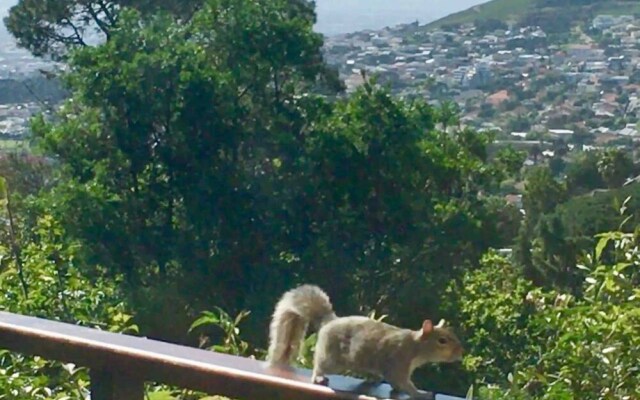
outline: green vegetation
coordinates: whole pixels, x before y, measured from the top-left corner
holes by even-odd
[[[428,24],[426,28],[430,28],[467,23],[471,23],[477,20],[499,19],[504,21],[519,22],[529,14],[534,14],[538,12],[546,12],[553,13],[556,17],[569,14],[573,16],[572,24],[578,24],[580,15],[584,13],[594,16],[600,13],[617,15],[622,14],[627,14],[631,15],[640,12],[640,6],[636,1],[622,0],[568,0],[492,0],[461,12],[453,14]]]
[[[444,25],[460,24],[465,23],[471,23],[479,19],[486,19],[493,18],[505,21],[514,20],[528,10],[533,10],[535,7],[535,3],[529,0],[493,0],[486,3],[475,6],[467,10],[452,14],[428,24],[427,28],[440,27]]]
[[[25,148],[27,148],[29,144],[22,140],[12,139],[0,139],[0,151],[13,151]]]
[[[498,388],[481,387],[479,399],[547,399],[570,398],[594,399],[607,398],[636,398],[640,393],[640,381],[636,372],[640,338],[636,331],[640,325],[640,291],[638,287],[638,235],[613,232],[602,236],[593,253],[585,258],[584,263],[576,265],[586,276],[581,287],[582,296],[575,296],[555,290],[541,290],[522,278],[512,262],[490,253],[483,261],[480,268],[467,274],[460,284],[452,289],[459,312],[457,316],[468,333],[468,342],[474,354],[465,360],[467,368],[474,371],[487,382],[509,388],[506,392]],[[611,263],[601,262],[601,252],[608,244],[617,249]]]
[[[0,286],[3,295],[0,301],[0,310],[64,321],[117,332],[136,333],[138,328],[132,323],[132,317],[117,288],[118,279],[91,278],[81,273],[75,261],[80,246],[67,238],[63,229],[50,215],[42,215],[37,220],[28,237],[17,237],[9,233],[11,229],[2,232]],[[64,364],[2,351],[0,355],[0,386],[7,399],[60,399],[66,394],[80,400],[88,389],[88,371],[69,364]],[[3,219],[11,208],[10,194],[6,180],[2,179],[0,185]],[[22,222],[13,220],[10,227]]]
[[[612,151],[527,170],[521,168],[527,154],[508,148],[489,152],[494,135],[461,128],[457,105],[445,98],[436,108],[419,99],[397,98],[371,78],[349,96],[321,56],[322,37],[312,31],[315,16],[308,3],[295,0],[214,0],[187,2],[78,2],[88,7],[58,7],[59,2],[22,0],[8,19],[10,29],[33,54],[55,54],[71,66],[62,77],[70,98],[58,112],[33,118],[30,153],[11,153],[0,159],[0,228],[0,309],[147,336],[244,356],[264,357],[268,321],[277,297],[286,289],[307,281],[327,289],[338,312],[383,315],[391,323],[415,328],[424,317],[452,320],[469,346],[464,364],[430,367],[417,374],[420,387],[462,395],[471,387],[486,399],[633,398],[638,396],[637,362],[639,345],[638,239],[632,227],[640,211],[639,185],[620,186],[637,171],[628,154]],[[0,352],[0,391],[10,399],[84,399],[88,379],[84,369]],[[55,32],[69,22],[95,18],[105,36],[105,43],[93,47]],[[150,384],[150,399],[201,399],[204,395]],[[503,198],[524,183],[523,213]],[[307,342],[300,363],[307,366],[313,349],[313,336]],[[493,250],[514,247],[514,257],[506,260]],[[109,6],[93,17],[90,6]],[[553,149],[560,155],[566,144],[557,142]],[[591,197],[594,188],[605,192]]]

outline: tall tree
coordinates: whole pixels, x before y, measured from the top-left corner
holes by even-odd
[[[600,157],[599,153],[590,151],[579,154],[572,162],[568,164],[566,172],[566,183],[569,194],[573,196],[583,194],[594,189],[606,187],[598,167]]]
[[[625,182],[633,173],[633,162],[630,156],[626,151],[618,149],[612,149],[604,152],[601,155],[597,165],[602,178],[609,188],[614,188],[622,186]]]
[[[267,259],[278,251],[279,222],[283,177],[276,173],[278,163],[291,162],[306,132],[300,103],[307,101],[302,95],[322,85],[329,91],[340,87],[326,85],[328,73],[321,54],[322,36],[313,32],[313,20],[285,0],[258,2],[247,0],[210,0],[186,22],[164,12],[150,18],[135,10],[119,10],[117,29],[103,46],[79,48],[70,60],[71,72],[66,79],[73,96],[52,124],[41,118],[33,127],[44,151],[60,160],[67,180],[52,192],[51,208],[58,211],[70,232],[90,244],[93,261],[124,272],[136,286],[153,282],[156,272],[163,280],[176,281],[170,275],[190,276],[181,289],[208,303],[213,293],[221,306],[240,308],[248,290],[241,296],[237,289],[243,283],[264,281],[253,274],[253,266],[269,265]],[[225,285],[202,285],[202,281],[213,281],[214,277]]]
[[[441,124],[443,131],[447,132],[448,128],[454,126],[459,126],[460,122],[460,109],[457,103],[453,101],[449,100],[443,100],[437,110],[437,122]]]
[[[525,161],[527,157],[527,152],[515,150],[510,146],[502,149],[495,155],[495,159],[498,164],[502,166],[504,170],[507,174],[507,176],[513,176],[519,179],[521,170]]]
[[[551,171],[547,166],[537,167],[529,172],[526,178],[525,188],[525,192],[523,196],[523,205],[525,213],[525,218],[520,230],[514,251],[517,261],[523,267],[525,276],[534,282],[539,285],[543,285],[545,281],[545,276],[535,263],[532,240],[535,236],[535,230],[538,225],[540,220],[544,215],[553,211],[557,205],[565,201],[567,196],[565,187],[555,179]]]
[[[120,13],[127,8],[137,9],[143,15],[151,15],[159,11],[168,11],[183,20],[188,20],[194,12],[203,7],[207,0],[19,0],[17,4],[10,9],[9,14],[4,21],[10,33],[16,38],[19,45],[27,49],[37,56],[45,56],[60,59],[66,58],[70,49],[93,44],[110,39],[119,19]],[[315,23],[314,3],[304,0],[288,0],[291,10]],[[232,6],[235,0],[229,0],[221,3],[221,7]]]
[[[523,196],[523,204],[528,218],[535,220],[541,215],[553,211],[557,205],[566,200],[566,190],[564,186],[554,178],[552,173],[548,167],[538,167],[530,171],[526,179],[525,188],[525,192]]]

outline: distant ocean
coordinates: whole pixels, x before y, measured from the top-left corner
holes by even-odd
[[[327,35],[331,35],[369,29],[378,29],[389,26],[412,22],[418,20],[421,24],[429,22],[435,19],[439,13],[434,12],[434,0],[316,0],[318,19],[316,30]]]
[[[452,13],[460,11],[485,2],[488,0],[315,0],[317,6],[318,22],[316,26],[316,30],[327,35],[331,35],[369,29],[379,29],[390,26],[418,21],[421,25],[428,23]]]

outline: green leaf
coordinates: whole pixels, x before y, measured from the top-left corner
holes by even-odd
[[[153,392],[147,393],[147,396],[148,400],[176,400],[176,396],[175,398],[170,391],[159,391],[157,392]]]
[[[6,178],[2,176],[0,176],[0,200],[5,200],[7,197],[7,185]]]
[[[577,269],[585,271],[591,271],[588,267],[583,264],[577,264],[576,267]]]
[[[602,254],[603,251],[611,239],[611,237],[607,235],[608,236],[605,236],[601,237],[596,246],[595,251],[595,260],[599,262],[601,258]]]
[[[199,318],[193,322],[188,331],[190,333],[197,328],[206,325],[216,325],[220,323],[220,319],[214,314],[210,312],[203,312],[204,315]]]
[[[474,387],[475,386],[471,385],[468,390],[465,399],[468,400],[473,400],[474,391]]]

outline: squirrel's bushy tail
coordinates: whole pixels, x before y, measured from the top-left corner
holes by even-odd
[[[316,324],[320,326],[336,318],[328,295],[319,287],[312,285],[302,285],[285,293],[277,304],[270,324],[269,345],[267,360],[270,364],[290,364],[299,353],[302,342],[305,337],[309,324]]]

